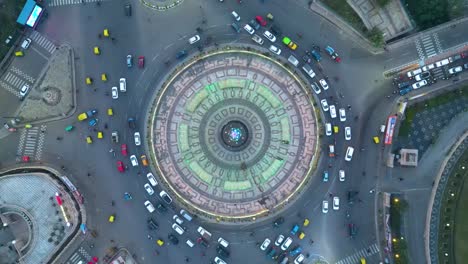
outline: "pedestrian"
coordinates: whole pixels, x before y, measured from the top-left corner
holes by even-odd
[[[403,181],[403,178],[400,177],[399,180],[402,181]]]

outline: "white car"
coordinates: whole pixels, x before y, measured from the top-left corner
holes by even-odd
[[[126,79],[124,78],[120,78],[119,83],[120,92],[126,92]]]
[[[349,146],[347,149],[345,157],[345,161],[351,161],[353,156],[354,150],[354,148]]]
[[[284,239],[284,236],[281,234],[280,234],[275,241],[275,245],[278,246],[282,245],[280,244],[283,243]]]
[[[435,65],[436,67],[440,67],[446,65],[450,63],[449,59],[443,59],[443,60],[436,62]]]
[[[136,146],[140,146],[141,144],[141,139],[140,134],[139,132],[135,132],[134,135],[134,141]]]
[[[172,226],[173,230],[174,230],[180,235],[182,235],[184,232],[183,228],[176,223],[175,222]]]
[[[327,200],[323,200],[322,203],[322,213],[324,213],[324,214],[328,213],[328,209],[330,207],[328,207],[329,205]]]
[[[255,31],[249,24],[245,24],[244,29],[251,35],[252,35],[256,32]]]
[[[128,54],[130,55],[127,55],[126,60],[128,69],[129,68],[131,68],[133,63],[132,60],[132,55]]]
[[[299,65],[299,60],[295,57],[292,55],[291,55],[288,57],[288,61],[293,65],[296,67]]]
[[[218,242],[220,245],[226,248],[229,246],[229,242],[223,238],[221,237],[219,237]]]
[[[341,122],[345,122],[346,120],[346,112],[344,108],[340,108],[339,111],[339,117]]]
[[[147,200],[147,201],[144,202],[145,207],[146,207],[150,214],[151,213],[155,211],[155,208],[151,202]]]
[[[413,84],[412,83],[412,88],[415,89],[419,89],[419,88],[424,86],[427,85],[427,81],[426,80],[422,80],[422,81],[417,82]]]
[[[331,123],[326,123],[325,126],[325,131],[327,136],[331,136],[332,134],[332,128]]]
[[[30,47],[31,42],[32,42],[30,38],[27,38],[22,42],[21,47],[24,49],[28,49],[29,45]]]
[[[174,214],[173,219],[177,224],[182,225],[183,224],[183,220],[177,215],[175,215]]]
[[[335,196],[334,198],[333,196],[333,210],[339,210],[339,207],[340,201],[339,197]]]
[[[288,237],[281,246],[281,248],[283,251],[288,249],[292,242],[292,238],[290,237]]]
[[[407,72],[407,77],[412,77],[416,75],[421,73],[422,71],[422,69],[418,68],[418,69],[411,71]]]
[[[351,127],[345,127],[345,140],[347,140],[347,141],[351,140]]]
[[[344,180],[345,182],[345,171],[343,170],[339,170],[339,181],[343,182]]]
[[[303,263],[303,262],[305,258],[306,257],[302,254],[299,254],[294,261],[294,264],[299,264]]]
[[[334,105],[330,105],[330,114],[331,118],[335,118],[337,117],[336,108]]]
[[[269,238],[266,238],[261,245],[260,248],[262,251],[266,250],[269,245],[270,245],[271,241]]]
[[[313,90],[317,95],[321,93],[321,90],[316,83],[311,83],[311,86]]]
[[[216,258],[214,260],[216,264],[227,264],[225,261],[218,257],[214,257]]]
[[[448,70],[449,74],[455,74],[461,72],[463,70],[462,66],[457,66],[459,67],[455,67]]]
[[[422,71],[428,71],[435,68],[435,65],[433,64],[428,64],[430,65],[426,65],[422,67]]]
[[[321,79],[319,80],[320,84],[324,90],[328,90],[329,86],[326,81],[325,79]]]
[[[234,18],[236,21],[240,21],[241,18],[240,17],[235,11],[232,11],[231,13]]]
[[[132,166],[135,166],[133,167],[140,165],[138,164],[138,160],[136,156],[137,155],[132,155],[131,154],[130,159]]]
[[[172,203],[172,199],[163,189],[160,193],[160,197],[168,204],[171,204]]]
[[[276,37],[270,32],[269,31],[265,31],[263,34],[263,36],[265,36],[269,41],[274,42],[276,41]]]
[[[19,95],[20,93],[20,98],[22,99],[26,96],[29,91],[30,87],[28,84],[24,84],[20,90]]]
[[[277,47],[273,45],[272,44],[269,48],[269,50],[277,55],[280,55],[281,53],[281,49],[280,49]]]
[[[144,186],[145,189],[149,195],[153,195],[154,193],[154,191],[152,187],[151,187],[147,182]]]
[[[193,44],[199,41],[200,40],[200,36],[198,35],[194,35],[196,36],[191,37],[188,42],[190,43],[188,44]]]
[[[258,44],[261,45],[263,45],[264,41],[261,37],[256,34],[255,33],[252,37],[252,40]]]
[[[118,97],[118,91],[117,87],[113,86],[111,90],[113,100],[114,99],[118,99],[119,95]]]
[[[151,185],[155,187],[155,186],[159,185],[158,184],[153,174],[151,172],[147,174],[147,178]]]
[[[329,106],[326,99],[322,99],[321,102],[322,107],[325,112],[328,111],[329,111]]]

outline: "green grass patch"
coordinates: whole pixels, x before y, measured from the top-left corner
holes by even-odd
[[[468,223],[468,205],[468,185],[463,181],[459,199],[457,203],[455,221],[454,244],[454,248],[456,263],[462,263],[468,259]],[[463,177],[467,177],[466,172]],[[468,162],[464,165],[468,166]]]
[[[430,28],[446,22],[450,20],[463,15],[464,6],[463,5],[463,0],[406,0],[407,9],[414,20],[420,29],[422,30]]]
[[[358,15],[354,10],[346,1],[342,0],[322,0],[321,2],[327,6],[336,13],[340,16],[353,27],[359,31],[365,33],[367,30],[364,24]]]
[[[18,36],[17,30],[23,27],[15,22],[22,9],[26,1],[27,0],[3,0],[0,5],[0,60],[2,60],[7,53],[10,48],[10,45],[15,41]],[[6,45],[5,42],[9,35],[13,36],[13,38],[9,45]]]

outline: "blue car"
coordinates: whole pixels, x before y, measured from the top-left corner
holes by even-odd
[[[302,252],[302,248],[300,246],[296,246],[295,248],[290,251],[290,256],[294,256],[300,254]]]
[[[329,171],[324,171],[323,176],[323,182],[328,182],[329,177],[328,172]]]
[[[321,56],[317,50],[313,49],[311,52],[314,59],[318,62],[322,61],[321,60]]]
[[[408,93],[414,89],[410,86],[408,87],[407,87],[403,89],[399,90],[400,95],[402,96]]]
[[[96,125],[98,121],[99,120],[92,118],[94,119],[89,120],[89,126],[96,126]]]
[[[292,234],[290,235],[296,235],[296,233],[297,233],[299,229],[299,225],[295,224],[297,225],[294,225],[290,233]]]

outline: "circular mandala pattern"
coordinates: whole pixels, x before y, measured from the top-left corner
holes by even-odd
[[[174,74],[172,79],[167,81],[156,101],[157,105],[152,116],[151,130],[153,154],[160,174],[181,202],[206,216],[237,219],[248,218],[275,211],[288,201],[303,185],[310,174],[310,166],[315,156],[317,144],[317,130],[313,107],[308,92],[295,77],[280,64],[264,56],[244,51],[230,51],[213,53],[193,62]]]

